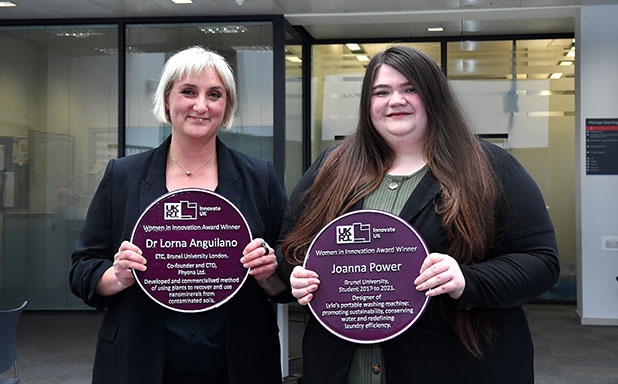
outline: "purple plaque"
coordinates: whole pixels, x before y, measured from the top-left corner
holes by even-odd
[[[387,212],[374,210],[360,210],[338,217],[323,228],[310,245],[303,267],[317,272],[320,280],[320,285],[309,305],[313,314],[330,332],[348,341],[366,344],[383,342],[402,334],[419,319],[429,301],[424,292],[416,291],[413,281],[419,274],[422,263],[429,252],[423,240],[413,227],[400,218]]]
[[[133,273],[142,290],[157,303],[169,309],[181,312],[201,312],[220,306],[231,298],[241,287],[248,275],[248,271],[241,263],[242,251],[252,238],[248,224],[238,209],[225,198],[213,192],[202,189],[180,189],[161,196],[144,211],[134,227],[131,241],[142,250],[144,256],[147,260],[147,270],[143,272],[134,270]]]

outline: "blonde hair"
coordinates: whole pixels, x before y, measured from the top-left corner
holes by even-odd
[[[158,121],[165,123],[171,123],[169,111],[166,107],[166,102],[174,82],[187,76],[200,75],[204,70],[214,69],[221,79],[226,91],[226,106],[224,115],[221,126],[226,130],[232,126],[237,102],[235,82],[234,76],[230,66],[222,56],[201,46],[194,46],[181,50],[168,59],[164,66],[158,86],[153,96],[153,112]]]

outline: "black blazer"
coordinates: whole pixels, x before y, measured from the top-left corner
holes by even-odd
[[[533,347],[527,322],[522,306],[553,286],[560,274],[554,230],[541,195],[534,181],[514,158],[496,146],[483,142],[483,147],[497,173],[502,197],[497,213],[498,236],[492,257],[484,262],[468,266],[460,266],[467,284],[460,299],[452,300],[447,294],[432,298],[425,312],[416,324],[399,336],[382,344],[385,361],[385,374],[387,384],[429,383],[514,383],[533,383]],[[303,384],[346,384],[348,371],[354,350],[354,344],[336,337],[320,325],[312,316],[306,329],[303,341]],[[400,216],[416,228],[427,244],[430,252],[448,253],[449,244],[442,226],[442,217],[436,213],[435,206],[440,200],[440,186],[431,172],[427,172],[402,209]],[[494,333],[491,344],[483,345],[484,359],[478,359],[469,354],[451,326],[456,311],[475,311],[489,321]],[[306,172],[291,195],[277,248],[304,209],[302,194],[312,184],[325,156],[323,156]],[[293,267],[282,260],[278,249],[280,275],[289,285],[289,276]],[[362,209],[362,201],[352,207],[351,211]],[[410,276],[411,285],[416,276]]]
[[[167,310],[148,298],[136,284],[113,296],[105,297],[95,294],[96,285],[104,271],[112,265],[114,256],[122,241],[130,239],[133,227],[142,211],[155,199],[167,192],[165,174],[167,154],[171,140],[171,136],[160,147],[144,153],[110,161],[91,203],[83,229],[72,254],[73,265],[70,274],[71,290],[87,304],[106,312],[100,329],[93,372],[93,383],[161,384],[164,366],[165,338],[164,315]],[[272,384],[281,382],[280,351],[276,317],[268,297],[253,278],[249,277],[239,292],[222,307],[225,320],[225,345],[231,383],[257,383]],[[280,229],[286,202],[285,194],[277,178],[271,163],[253,158],[229,149],[217,139],[218,168],[219,182],[216,191],[236,205],[246,218],[254,238],[261,237],[272,244],[276,239]]]

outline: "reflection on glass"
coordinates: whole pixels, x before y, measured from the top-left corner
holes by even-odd
[[[71,262],[69,256],[79,233],[90,201],[108,160],[117,156],[117,73],[118,63],[116,26],[50,26],[38,28],[0,28],[0,122],[0,158],[2,206],[0,213],[2,235],[0,239],[0,307],[13,307],[27,298],[29,309],[68,309],[86,307],[68,291],[67,274]]]
[[[536,39],[511,41],[453,42],[447,44],[448,75],[474,131],[504,147],[519,160],[539,185],[556,229],[560,254],[562,270],[558,284],[542,298],[575,301],[575,183],[573,170],[575,166],[574,75],[574,39]]]
[[[273,32],[272,23],[205,23],[150,25],[128,25],[127,30],[127,53],[126,66],[127,70],[126,147],[126,155],[143,151],[158,146],[171,132],[170,125],[160,125],[154,118],[151,112],[152,105],[151,96],[155,90],[165,61],[175,52],[188,46],[201,45],[211,49],[223,55],[230,64],[235,75],[237,84],[238,104],[233,127],[227,131],[220,131],[218,135],[228,146],[250,155],[272,161],[273,149],[273,54],[272,50]]]
[[[302,143],[302,114],[303,110],[302,101],[302,45],[293,45],[288,43],[285,48],[286,94],[286,144],[285,151],[286,155],[285,164],[285,185],[286,191],[289,195],[303,173],[302,155],[303,148]]]

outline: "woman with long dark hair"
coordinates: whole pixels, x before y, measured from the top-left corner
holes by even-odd
[[[552,287],[560,273],[554,230],[538,188],[520,164],[502,149],[477,139],[471,131],[444,75],[436,64],[420,50],[404,47],[391,47],[373,57],[367,68],[362,85],[359,122],[356,130],[338,146],[325,152],[304,175],[293,192],[286,212],[278,246],[287,262],[280,261],[279,274],[291,284],[292,293],[301,305],[309,304],[320,281],[316,273],[300,266],[313,239],[324,226],[341,214],[360,209],[381,209],[397,215],[409,222],[423,237],[431,253],[424,261],[418,276],[410,276],[410,284],[432,298],[426,311],[416,324],[400,336],[378,345],[359,345],[337,338],[312,318],[307,327],[303,341],[304,383],[488,383],[533,383],[533,354],[531,338],[522,305]]]

